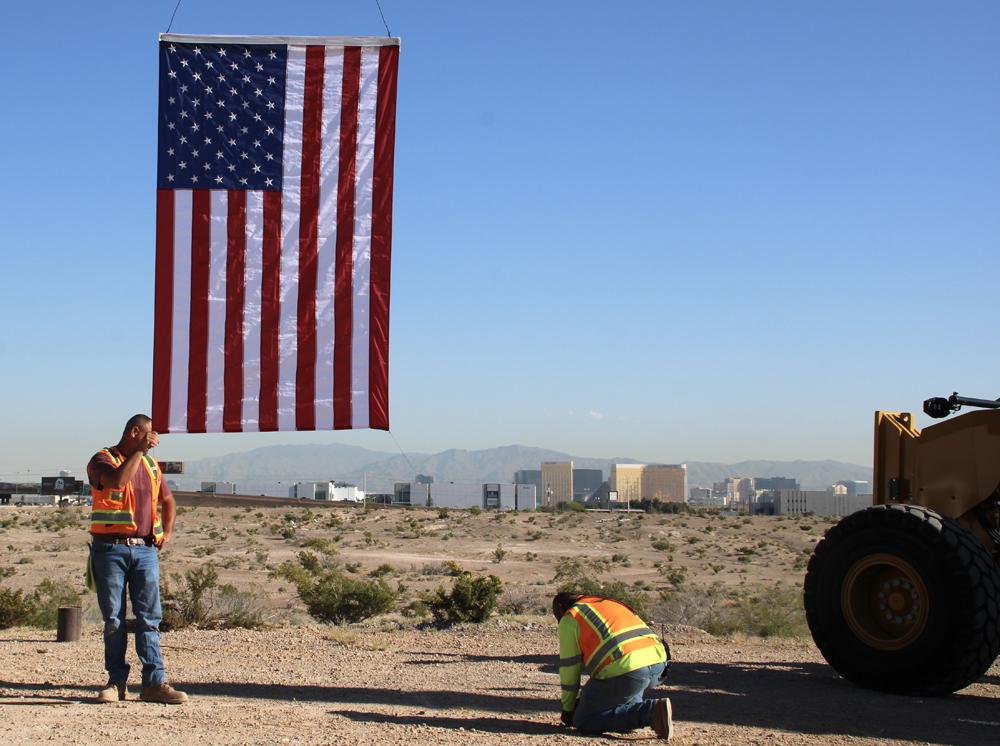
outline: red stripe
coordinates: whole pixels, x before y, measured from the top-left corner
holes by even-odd
[[[306,53],[303,118],[300,224],[299,237],[299,275],[297,335],[296,400],[296,430],[315,430],[316,304],[318,232],[320,193],[320,162],[322,139],[322,99],[324,79],[325,48],[321,46],[307,46]]]
[[[245,296],[246,237],[246,192],[241,190],[228,190],[226,286],[227,290],[224,349],[224,385],[223,428],[225,432],[242,432],[243,374],[244,347],[243,343]]]
[[[374,156],[369,315],[370,319],[369,350],[369,428],[389,430],[388,407],[388,368],[389,316],[395,126],[398,59],[399,46],[385,46],[380,49],[377,91],[376,134]]]
[[[259,430],[264,431],[278,431],[277,411],[278,407],[277,398],[279,365],[280,271],[282,194],[277,191],[263,191],[262,284],[259,417]]]
[[[154,342],[152,408],[153,429],[164,434],[169,431],[170,387],[172,355],[172,337],[174,278],[173,272],[174,256],[174,190],[157,190],[154,328]]]
[[[191,277],[190,342],[188,384],[188,402],[187,433],[206,432],[207,389],[207,366],[209,307],[210,245],[210,192],[206,190],[193,190],[192,195]]]
[[[353,249],[355,209],[357,135],[361,66],[361,47],[347,47],[344,51],[344,66],[341,115],[335,270],[334,341],[334,383],[333,400],[335,429],[350,429],[352,425],[351,391],[353,314]]]

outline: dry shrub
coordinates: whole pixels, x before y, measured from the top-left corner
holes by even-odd
[[[693,626],[717,636],[731,635],[740,633],[758,637],[800,637],[808,633],[800,590],[780,584],[773,586],[758,585],[738,588],[728,588],[719,583],[709,585],[684,585],[674,590],[662,592],[653,607],[653,616],[658,622]]]

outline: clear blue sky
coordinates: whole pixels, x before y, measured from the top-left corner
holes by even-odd
[[[651,461],[827,458],[869,464],[873,410],[915,410],[931,395],[1000,396],[997,322],[1000,6],[996,3],[383,2],[391,33],[401,37],[391,314],[390,411],[393,433],[407,451],[474,449],[518,443],[589,456],[628,456]],[[91,3],[39,1],[8,6],[0,32],[2,179],[0,183],[0,477],[82,469],[95,449],[115,441],[127,416],[151,408],[157,33],[165,31],[175,0]],[[374,1],[277,3],[255,0],[183,0],[172,31],[202,34],[386,35]],[[275,443],[340,442],[394,451],[385,432],[164,436],[160,459],[191,459]]]

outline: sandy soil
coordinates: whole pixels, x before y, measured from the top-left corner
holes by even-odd
[[[801,559],[827,526],[812,520],[657,517],[620,521],[604,515],[552,517],[532,513],[497,518],[460,513],[441,518],[436,510],[288,510],[197,509],[180,516],[175,539],[161,557],[164,573],[179,573],[212,560],[224,581],[260,591],[276,628],[263,631],[193,630],[163,634],[162,645],[169,679],[193,698],[187,706],[171,707],[138,702],[138,667],[132,650],[133,674],[129,701],[104,706],[88,702],[104,679],[99,618],[91,595],[84,595],[85,638],[76,643],[55,643],[55,633],[25,628],[0,632],[0,744],[74,743],[221,744],[473,743],[514,745],[655,739],[651,730],[600,739],[585,739],[559,725],[556,627],[545,614],[505,617],[482,626],[439,631],[415,629],[399,615],[347,630],[315,625],[285,582],[268,578],[268,569],[296,556],[308,538],[336,538],[337,563],[360,563],[360,573],[391,563],[408,596],[448,581],[437,569],[449,558],[472,570],[497,572],[510,587],[548,601],[557,562],[566,557],[586,562],[603,578],[618,578],[656,590],[669,587],[668,570],[684,567],[690,582],[801,582]],[[1000,668],[996,665],[977,683],[950,697],[922,700],[865,692],[838,678],[809,640],[717,639],[691,628],[666,628],[676,661],[664,693],[673,699],[679,745],[900,744],[926,743],[971,746],[996,742],[1000,717]],[[43,577],[66,579],[82,589],[86,525],[51,529],[52,508],[0,509],[0,522],[19,516],[0,531],[0,564],[19,570],[6,584],[31,590]],[[499,565],[491,560],[498,543],[509,553]],[[287,539],[274,532],[294,525],[295,536]],[[741,563],[739,547],[757,548]],[[652,542],[666,540],[672,548],[656,550]]]

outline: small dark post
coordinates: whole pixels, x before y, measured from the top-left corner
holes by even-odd
[[[82,624],[81,607],[59,607],[57,614],[57,642],[73,642],[81,639]]]

